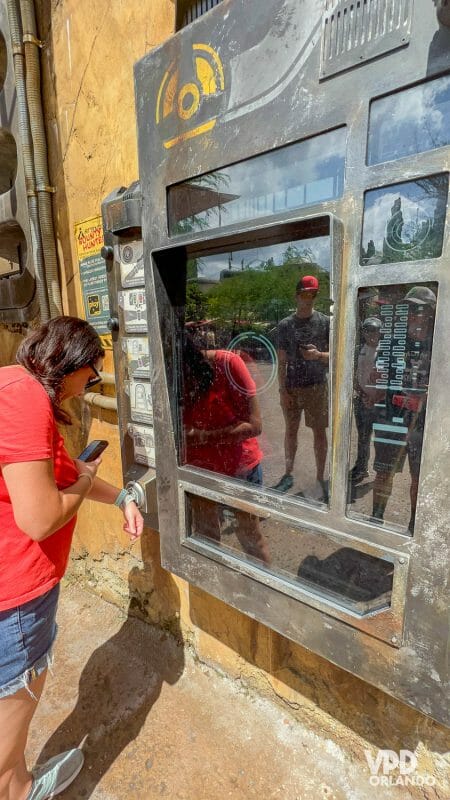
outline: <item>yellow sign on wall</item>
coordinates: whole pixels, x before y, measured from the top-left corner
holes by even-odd
[[[94,328],[100,336],[104,348],[112,349],[112,339],[107,325],[110,315],[106,268],[105,262],[101,255],[101,249],[104,242],[101,216],[96,216],[75,224],[75,233],[85,318]]]

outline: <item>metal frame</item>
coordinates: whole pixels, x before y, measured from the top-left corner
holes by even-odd
[[[450,451],[448,444],[450,367],[448,359],[450,284],[450,231],[447,225],[441,258],[383,266],[362,266],[358,263],[365,190],[450,170],[450,147],[370,167],[366,165],[366,143],[370,100],[448,71],[448,31],[439,27],[434,7],[424,0],[415,0],[409,45],[320,81],[320,33],[324,8],[312,0],[283,0],[234,0],[218,11],[207,15],[144,58],[135,67],[146,282],[149,335],[153,364],[152,377],[162,562],[165,567],[261,622],[449,726],[448,680],[448,542]],[[264,231],[329,214],[338,238],[342,219],[343,234],[337,255],[343,259],[335,273],[335,320],[332,464],[332,493],[329,512],[249,489],[227,479],[178,466],[175,442],[174,388],[169,377],[177,333],[171,302],[176,303],[176,278],[188,251],[260,235]],[[352,409],[348,389],[352,382],[358,288],[375,285],[431,281],[440,283],[415,535],[409,536],[346,517],[346,489]],[[365,621],[369,627],[301,591],[281,584],[276,577],[220,550],[184,539],[184,489],[231,504],[244,502],[257,512],[259,507],[362,548],[383,553],[395,562],[395,584],[391,620],[385,611]],[[347,124],[346,180],[343,197],[296,212],[190,236],[167,236],[166,187],[286,144]],[[225,83],[191,121],[177,117],[176,109],[158,122],[154,112],[164,90],[163,76],[176,64],[179,69],[179,86],[193,80],[193,46],[203,41],[221,58]],[[205,129],[205,113],[215,114],[214,126]],[[270,73],[265,67],[269,46],[274,47]]]

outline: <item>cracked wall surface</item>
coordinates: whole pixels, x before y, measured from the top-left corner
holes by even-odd
[[[86,502],[79,513],[68,581],[81,582],[93,592],[138,617],[180,636],[198,659],[277,700],[313,731],[326,731],[331,747],[342,747],[367,770],[364,749],[409,749],[417,754],[420,770],[436,776],[436,787],[410,787],[411,797],[439,800],[450,797],[449,769],[450,731],[399,702],[163,570],[160,565],[158,533],[146,530],[140,543],[131,546],[122,532],[121,516],[117,509]],[[174,5],[173,1],[111,0],[38,0],[46,114],[51,176],[55,188],[54,207],[65,313],[83,315],[74,233],[74,223],[99,214],[101,201],[115,186],[128,185],[138,177],[132,64],[174,32]],[[92,438],[109,439],[110,445],[104,456],[100,475],[121,486],[120,445],[116,414],[110,411],[73,404],[75,423],[66,433],[69,447],[74,455]],[[0,329],[2,364],[12,360],[21,332]],[[107,353],[105,371],[113,372],[112,355]]]

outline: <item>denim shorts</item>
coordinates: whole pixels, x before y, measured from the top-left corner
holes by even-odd
[[[0,612],[0,698],[12,695],[24,687],[29,690],[29,684],[42,673],[51,662],[51,653],[57,629],[55,620],[59,593],[59,583],[44,594],[20,606]]]
[[[259,463],[252,469],[246,474],[242,476],[244,480],[253,484],[258,485],[262,485],[263,481],[262,465]]]

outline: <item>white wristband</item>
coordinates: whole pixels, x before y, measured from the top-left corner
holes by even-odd
[[[131,493],[127,491],[127,493],[121,504],[121,508],[123,509],[131,502],[136,502],[136,501],[134,497]]]

